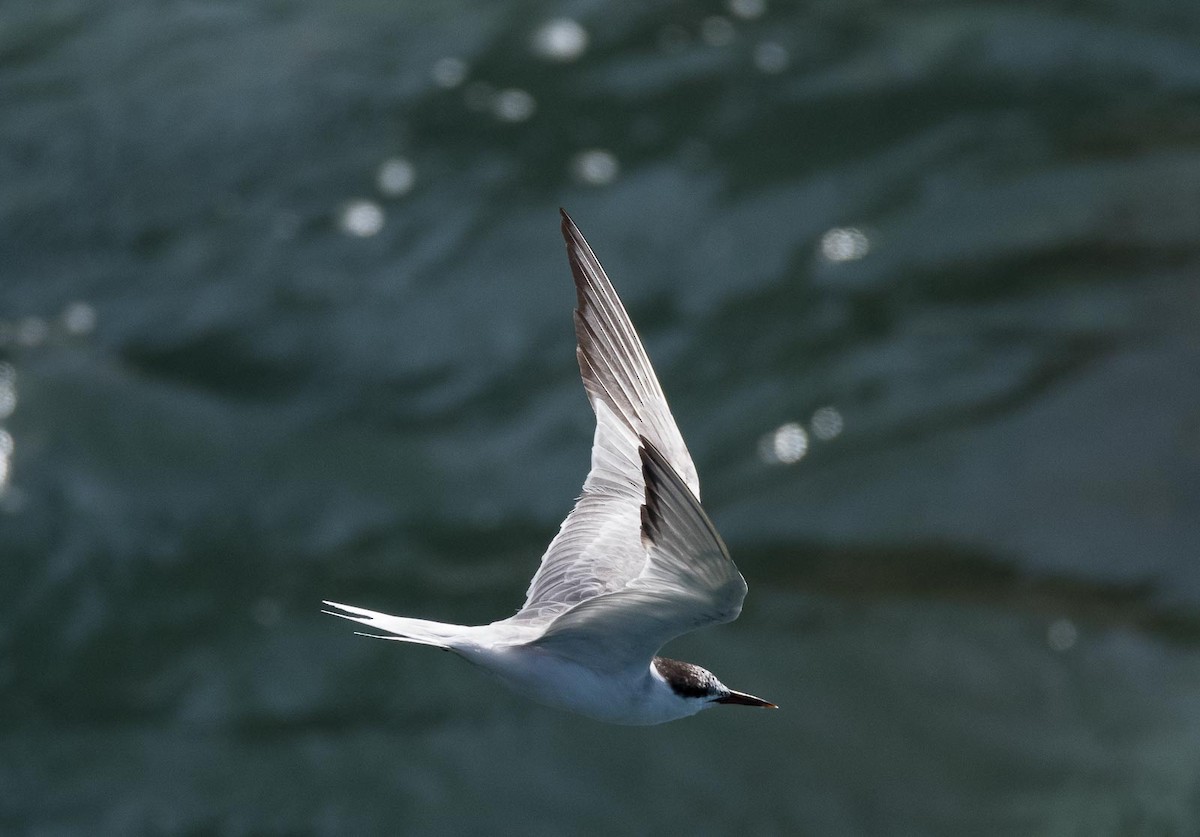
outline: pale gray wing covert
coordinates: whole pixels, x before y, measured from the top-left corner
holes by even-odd
[[[581,601],[620,589],[640,572],[647,556],[640,536],[640,510],[644,497],[644,481],[638,452],[640,436],[650,440],[696,498],[700,495],[696,470],[635,329],[597,258],[565,210],[562,214],[562,229],[579,301],[575,314],[578,361],[585,388],[597,417],[590,470],[578,502],[551,543],[529,587],[524,607],[513,619],[544,622]]]
[[[570,659],[586,660],[589,667],[613,673],[645,668],[660,648],[671,639],[701,627],[734,620],[739,615],[747,587],[719,535],[692,492],[652,443],[643,438],[640,456],[646,489],[639,533],[646,545],[647,559],[641,572],[620,590],[600,595],[577,604],[553,620],[533,644]]]

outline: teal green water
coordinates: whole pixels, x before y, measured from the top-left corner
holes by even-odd
[[[50,0],[0,10],[0,783],[2,834],[514,834],[1183,835],[1200,830],[1200,91],[1200,6],[1179,2],[606,4],[295,2],[92,3]],[[707,504],[751,587],[740,621],[681,639],[667,650],[783,707],[778,713],[722,710],[650,730],[608,727],[522,702],[449,655],[361,639],[318,610],[322,597],[451,622],[485,622],[510,614],[585,475],[593,426],[573,358],[573,293],[556,219],[567,206],[607,267],[641,331],[698,466]]]

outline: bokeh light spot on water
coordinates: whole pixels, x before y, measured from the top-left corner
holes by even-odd
[[[392,197],[396,197],[407,193],[414,187],[416,175],[415,168],[411,162],[404,158],[396,157],[387,160],[380,166],[377,176],[377,186],[382,194]]]
[[[814,436],[823,441],[827,441],[837,437],[843,431],[843,418],[835,406],[825,406],[815,410],[809,423]]]
[[[728,0],[727,6],[731,14],[735,17],[747,20],[759,18],[766,12],[766,4],[765,0]]]
[[[1070,619],[1062,618],[1050,624],[1047,630],[1047,643],[1052,650],[1062,653],[1067,651],[1074,647],[1078,638],[1078,631],[1074,623]]]
[[[12,364],[0,361],[0,419],[6,418],[14,413],[17,403],[16,378],[16,371]]]
[[[367,237],[375,235],[382,229],[384,222],[384,211],[379,205],[372,201],[360,199],[349,202],[343,209],[339,221],[341,229],[348,234],[360,237]]]
[[[31,316],[22,319],[18,322],[15,331],[16,342],[23,347],[32,348],[40,345],[47,339],[49,332],[49,327],[45,320],[39,317]]]
[[[536,100],[530,92],[517,88],[508,88],[500,91],[492,98],[491,109],[494,116],[501,121],[510,122],[520,122],[530,119],[536,110]]]
[[[704,19],[701,24],[701,38],[708,45],[717,47],[729,45],[734,39],[735,31],[732,23],[725,17],[714,15]]]
[[[457,87],[464,82],[468,74],[468,66],[466,62],[456,57],[449,56],[436,60],[431,69],[431,76],[435,84],[443,88],[450,89]]]
[[[70,304],[65,308],[61,316],[62,325],[66,332],[74,336],[83,336],[89,334],[94,330],[96,322],[96,314],[94,308],[85,302],[78,301]]]
[[[766,41],[757,45],[753,52],[753,62],[756,68],[765,74],[777,74],[786,70],[790,63],[791,58],[786,48],[777,42]]]
[[[789,421],[761,438],[759,445],[760,458],[769,464],[792,464],[804,457],[808,449],[808,434],[800,424]]]
[[[614,154],[604,149],[588,149],[577,154],[572,160],[571,171],[576,180],[588,185],[605,185],[610,183],[618,176],[620,168],[619,162]]]
[[[589,38],[587,31],[581,24],[571,18],[558,18],[546,22],[535,31],[532,40],[533,53],[545,59],[562,62],[568,62],[576,60],[584,54],[588,46]]]
[[[13,452],[15,445],[12,435],[4,429],[0,427],[0,494],[4,494],[9,484],[10,466],[10,458]]]
[[[821,254],[828,260],[832,262],[842,262],[855,260],[863,258],[869,251],[870,245],[869,239],[862,230],[852,227],[831,229],[822,236],[820,244]]]

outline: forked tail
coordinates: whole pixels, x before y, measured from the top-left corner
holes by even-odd
[[[322,603],[337,610],[323,610],[322,612],[357,622],[387,633],[388,635],[357,632],[361,635],[384,639],[432,646],[448,650],[455,650],[455,640],[461,639],[467,631],[466,627],[427,620],[394,616],[354,606],[328,601]]]

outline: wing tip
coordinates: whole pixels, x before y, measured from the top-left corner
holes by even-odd
[[[560,223],[562,234],[569,248],[577,247],[582,240],[583,242],[583,237],[574,221],[564,208],[560,207]]]
[[[560,207],[561,219],[561,230],[566,246],[569,263],[577,293],[577,313],[581,314],[589,305],[594,304],[590,299],[591,293],[590,288],[592,281],[585,263],[596,260],[588,244],[571,217],[564,209]]]

